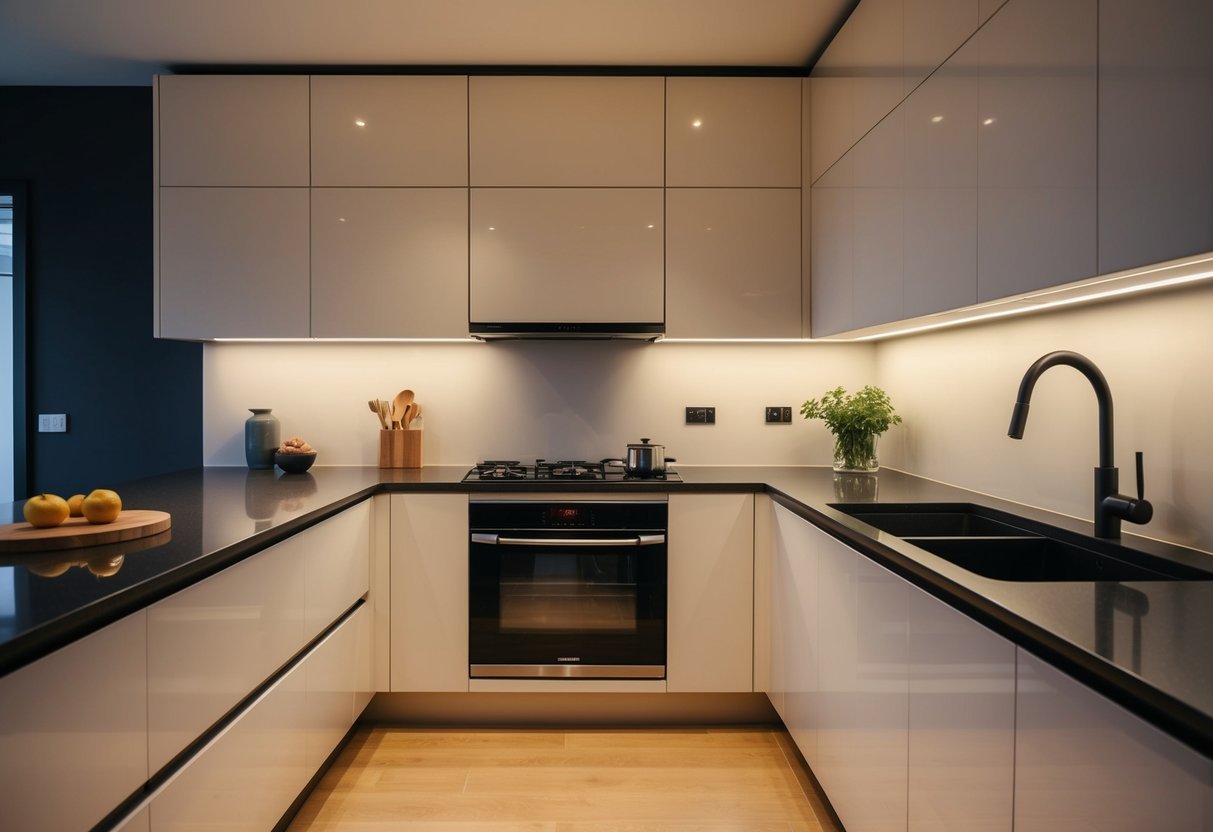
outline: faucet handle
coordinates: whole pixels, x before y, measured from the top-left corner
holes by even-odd
[[[1136,468],[1137,500],[1144,500],[1144,474],[1143,451],[1136,451]]]

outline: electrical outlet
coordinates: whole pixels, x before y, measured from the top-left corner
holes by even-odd
[[[38,432],[42,433],[51,432],[67,432],[67,414],[39,414],[38,419]]]
[[[789,406],[769,406],[764,408],[765,422],[769,424],[790,424],[792,420],[792,408]]]
[[[716,418],[716,411],[715,407],[685,407],[685,424],[715,424]]]

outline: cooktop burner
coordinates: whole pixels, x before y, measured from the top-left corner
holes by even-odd
[[[642,482],[660,481],[671,482],[682,482],[681,478],[675,471],[668,471],[664,474],[644,477],[626,475],[621,462],[609,460],[594,462],[583,460],[566,460],[552,461],[537,459],[533,465],[525,465],[515,460],[486,460],[479,463],[464,476],[463,481],[500,482],[553,481]]]

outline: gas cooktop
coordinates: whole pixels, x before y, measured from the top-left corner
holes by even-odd
[[[492,482],[497,483],[547,481],[610,482],[624,483],[647,482],[682,482],[681,477],[675,472],[668,470],[663,474],[644,477],[627,475],[621,463],[614,461],[593,462],[582,460],[566,460],[552,461],[537,459],[534,464],[523,464],[516,460],[487,460],[478,464],[465,475],[463,482]]]

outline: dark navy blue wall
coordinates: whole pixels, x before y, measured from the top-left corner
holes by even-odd
[[[28,460],[32,490],[68,494],[202,464],[202,346],[153,339],[152,114],[150,87],[0,87],[0,178],[28,182],[28,353],[29,413],[69,413],[68,434],[38,434],[31,422]]]

